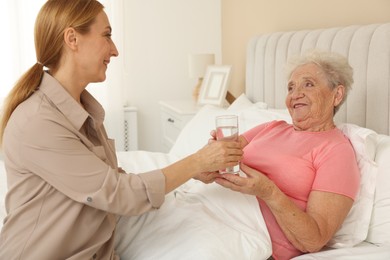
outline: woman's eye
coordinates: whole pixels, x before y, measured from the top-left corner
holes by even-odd
[[[315,85],[310,82],[306,82],[305,86],[307,87],[311,87]]]

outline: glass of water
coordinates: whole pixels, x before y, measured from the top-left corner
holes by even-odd
[[[216,119],[216,139],[218,140],[231,141],[238,141],[238,116],[234,115],[223,115],[221,116],[217,116]],[[220,169],[220,173],[231,173],[235,174],[239,172],[240,170],[239,165],[234,166],[226,168],[227,169],[221,170]]]

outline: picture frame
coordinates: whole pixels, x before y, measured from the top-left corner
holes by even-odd
[[[198,100],[198,104],[202,105],[209,104],[213,105],[222,106],[226,97],[228,86],[230,82],[230,76],[232,65],[225,65],[219,66],[215,65],[211,65],[207,67],[204,79],[203,79]]]

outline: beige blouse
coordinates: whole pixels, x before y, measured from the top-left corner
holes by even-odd
[[[85,90],[82,94],[81,99],[85,109],[77,103],[59,83],[56,79],[45,73],[39,88],[30,98],[18,106],[11,116],[4,133],[3,149],[8,183],[8,192],[6,198],[7,215],[0,236],[0,259],[37,259],[41,260],[68,259],[119,259],[114,252],[114,234],[118,215],[138,215],[161,206],[165,195],[165,178],[160,170],[135,175],[121,173],[117,166],[114,142],[108,138],[103,125],[104,111],[100,104]]]

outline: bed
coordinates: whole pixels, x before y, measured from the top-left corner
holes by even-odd
[[[215,116],[223,114],[235,114],[239,116],[240,132],[247,130],[260,123],[277,119],[289,121],[290,118],[284,106],[286,80],[283,71],[284,63],[290,55],[314,48],[336,51],[347,56],[355,72],[353,89],[345,103],[336,116],[337,125],[350,139],[356,152],[362,178],[359,194],[344,224],[334,237],[322,251],[300,256],[294,259],[390,259],[390,72],[390,23],[302,31],[270,33],[253,37],[248,44],[246,67],[246,91],[227,108],[206,105],[200,108],[198,112],[184,128],[169,153],[161,153],[141,151],[118,152],[118,161],[121,167],[130,172],[138,173],[167,165],[198,150],[208,141],[210,129],[214,128]],[[215,184],[204,185],[195,180],[191,180],[166,196],[166,201],[160,209],[143,215],[119,219],[116,237],[116,251],[124,260],[137,259],[267,259],[271,254],[271,242],[255,198],[224,189]],[[0,189],[1,203],[4,203],[5,186],[5,174],[1,173]],[[0,204],[1,218],[5,214],[4,205]]]

